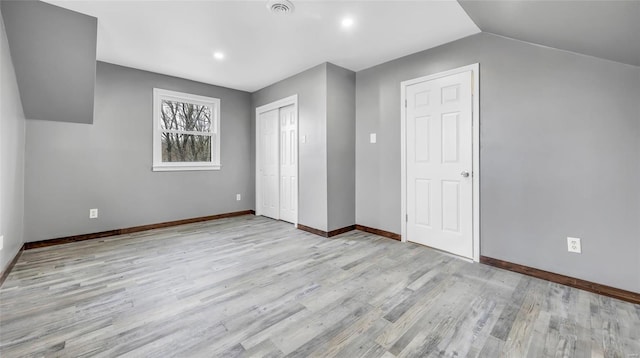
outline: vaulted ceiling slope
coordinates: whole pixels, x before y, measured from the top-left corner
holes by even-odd
[[[44,3],[33,1],[5,1],[0,4],[23,108],[26,118],[92,124],[94,109],[94,92],[96,72],[96,45],[97,19]]]
[[[507,0],[497,1],[475,0],[459,0],[460,4],[475,23],[482,31],[556,48],[606,59],[640,67],[640,0],[627,1],[620,0],[598,1],[591,0],[583,1],[576,0],[568,1],[523,1]]]
[[[287,15],[279,15],[268,12],[267,1],[119,1],[90,0],[74,1],[46,0],[52,4],[98,18],[97,58],[102,61],[248,91],[254,91],[321,63],[330,62],[354,71],[362,69],[480,32],[478,28],[455,0],[435,1],[325,1],[293,0],[295,11]],[[342,27],[342,21],[348,17],[353,21],[350,27]],[[225,56],[222,60],[215,59],[213,54],[219,51]]]

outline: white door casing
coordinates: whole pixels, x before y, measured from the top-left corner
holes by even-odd
[[[297,224],[298,215],[297,211],[298,203],[298,145],[297,94],[256,108],[256,215],[261,215]]]
[[[297,216],[297,124],[297,114],[293,105],[279,108],[280,126],[280,219],[288,222],[295,223]]]
[[[479,260],[478,199],[478,138],[477,95],[477,76],[479,68],[477,64],[450,71],[405,82],[401,86],[403,99],[402,122],[402,194],[403,204],[402,233],[403,241],[416,242],[469,259]]]

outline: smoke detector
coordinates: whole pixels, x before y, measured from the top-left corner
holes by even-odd
[[[272,0],[267,2],[267,9],[273,13],[278,14],[288,14],[293,12],[294,10],[294,6],[292,2],[287,0]]]

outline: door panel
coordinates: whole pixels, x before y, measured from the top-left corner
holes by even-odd
[[[420,140],[420,138],[428,138],[429,136],[430,116],[423,116],[415,118],[414,142],[415,140],[415,160],[418,162],[428,162],[430,158],[429,141]]]
[[[416,209],[415,218],[416,225],[420,225],[430,227],[431,225],[431,181],[424,179],[416,179],[415,193],[416,197],[424,198],[424,200],[415,200]]]
[[[459,113],[442,114],[441,132],[442,130],[442,163],[458,163],[458,142],[459,130],[458,123]]]
[[[472,173],[472,118],[471,71],[410,85],[406,89],[406,137],[407,229],[407,240],[419,243],[465,257],[473,258],[473,238],[472,234],[473,222],[472,176],[465,177],[463,173]]]
[[[459,192],[460,182],[458,181],[442,180],[442,229],[449,232],[458,233],[460,232],[460,202]]]

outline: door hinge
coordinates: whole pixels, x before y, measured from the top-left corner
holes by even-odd
[[[406,222],[408,222],[408,214],[406,214],[405,219]]]

